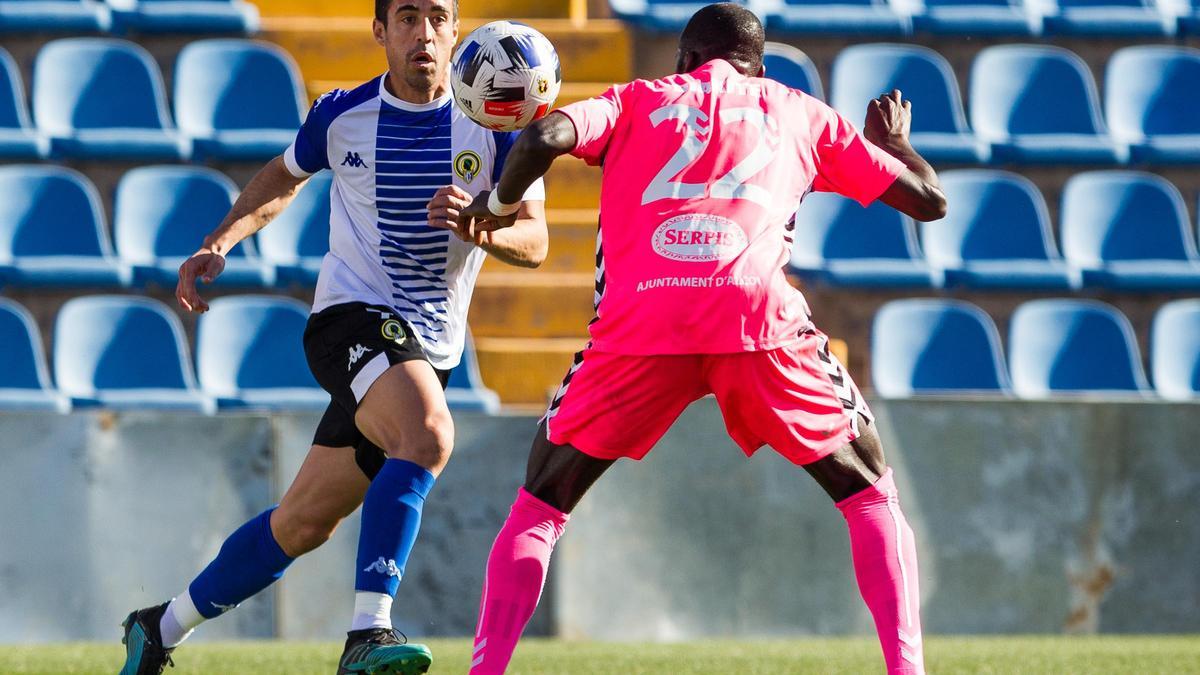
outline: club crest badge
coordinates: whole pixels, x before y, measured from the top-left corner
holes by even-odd
[[[481,157],[475,152],[468,149],[457,154],[454,160],[453,167],[455,174],[469,185],[480,172],[482,165]]]

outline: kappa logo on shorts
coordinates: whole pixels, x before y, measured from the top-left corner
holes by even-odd
[[[467,183],[471,183],[480,172],[482,165],[482,161],[478,153],[471,150],[465,150],[460,152],[456,155],[453,164],[454,173]]]
[[[399,345],[405,344],[407,338],[407,334],[402,323],[394,319],[389,319],[384,322],[381,327],[381,333],[384,338],[392,341]]]
[[[349,371],[362,357],[365,353],[373,351],[371,349],[367,348],[360,344],[358,344],[353,347],[349,348],[349,361],[347,369]]]
[[[655,252],[664,258],[685,262],[707,262],[734,258],[746,249],[748,241],[744,230],[732,220],[719,216],[700,214],[685,214],[670,219],[661,224],[654,233],[652,242]]]

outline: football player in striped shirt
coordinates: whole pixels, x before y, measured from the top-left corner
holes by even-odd
[[[221,273],[228,250],[269,223],[307,176],[323,170],[332,171],[329,253],[323,261],[304,345],[312,373],[332,397],[305,462],[280,503],[250,520],[228,538],[213,561],[172,602],[132,612],[126,620],[127,674],[161,673],[172,652],[201,622],[218,616],[275,582],[295,558],[324,544],[340,521],[362,505],[362,523],[356,566],[354,617],[338,672],[425,672],[432,658],[425,646],[408,644],[393,630],[390,609],[417,534],[423,505],[451,454],[454,430],[443,390],[465,347],[467,308],[486,253],[517,266],[537,267],[548,249],[543,186],[536,181],[522,196],[514,229],[462,239],[446,228],[477,193],[494,187],[515,136],[482,128],[461,114],[450,96],[449,61],[458,36],[457,3],[452,0],[377,0],[374,37],[387,53],[388,72],[352,90],[329,92],[313,105],[293,144],[250,182],[223,223],[181,268],[176,297],[183,308],[202,313],[208,307],[196,290],[196,280],[211,281]]]

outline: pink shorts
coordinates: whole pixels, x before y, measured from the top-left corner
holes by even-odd
[[[716,398],[730,436],[748,456],[766,444],[798,466],[818,461],[859,437],[859,414],[871,421],[870,411],[853,381],[828,348],[828,338],[819,332],[809,332],[792,345],[769,351],[724,354],[636,356],[599,352],[587,348],[577,356],[544,418],[550,442],[570,446],[599,459],[643,458],[691,402],[712,393]]]

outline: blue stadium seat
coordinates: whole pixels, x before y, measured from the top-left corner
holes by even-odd
[[[288,207],[266,227],[257,234],[258,248],[264,262],[274,268],[277,282],[282,285],[293,283],[308,286],[315,285],[325,255],[329,249],[330,190],[332,181],[332,172],[322,172],[311,177]]]
[[[1108,62],[1105,81],[1105,113],[1114,136],[1120,142],[1130,144],[1130,162],[1161,164],[1200,163],[1200,117],[1195,108],[1195,97],[1200,88],[1200,49],[1156,45],[1131,47],[1117,50]]]
[[[832,68],[831,85],[832,91],[831,104],[845,117],[861,128],[869,102],[884,92],[900,89],[918,111],[913,115],[911,140],[915,148],[932,161],[967,163],[986,162],[990,148],[976,139],[968,127],[953,69],[940,54],[922,46],[893,44],[864,44],[845,48],[837,55]]]
[[[710,3],[703,0],[609,0],[609,4],[614,16],[646,30],[660,32],[679,32],[695,12]],[[732,0],[756,10],[762,0]],[[765,20],[763,14],[759,13],[760,19]]]
[[[150,160],[182,160],[190,156],[190,145],[171,125],[161,74],[155,62],[142,47],[127,41],[99,38],[70,38],[52,42],[43,47],[36,60],[33,87],[33,112],[38,129],[50,138],[50,152],[58,156],[84,158]]]
[[[259,15],[255,5],[241,0],[108,0],[108,4],[113,8],[113,21],[117,29],[148,33],[253,33],[259,29]]]
[[[133,266],[134,284],[154,283],[171,289],[176,285],[178,269],[184,260],[198,250],[204,238],[218,226],[230,209],[237,195],[237,186],[224,175],[210,168],[181,166],[152,166],[130,170],[118,184],[115,201],[114,238],[116,250],[122,261]],[[221,286],[258,287],[274,283],[272,271],[257,258],[253,240],[247,239],[235,247],[227,256],[225,270],[213,283]]]
[[[70,300],[62,306],[55,324],[53,355],[54,375],[61,392],[70,397],[76,407],[102,406],[121,409],[144,408],[212,413],[216,404],[197,390],[179,319],[162,303],[152,299],[129,296],[85,296]]]
[[[989,170],[958,170],[944,172],[939,176],[950,206],[945,219],[922,225],[922,243],[929,265],[945,270],[946,285],[990,289],[1076,290],[1083,286],[1080,271],[1069,267],[1060,255],[1054,242],[1047,208],[1041,193],[1028,179],[1013,173]]]
[[[1172,13],[1161,11],[1153,0],[1050,0],[1047,15],[1044,19],[1045,33],[1049,35],[1145,37],[1173,36],[1177,30],[1177,19]]]
[[[767,77],[778,81],[791,88],[802,91],[820,100],[826,99],[818,71],[809,57],[800,50],[790,45],[774,42],[767,42],[764,51],[764,65]]]
[[[242,40],[225,39],[193,42],[181,51],[175,68],[174,93],[176,117],[181,131],[193,139],[196,157],[230,160],[266,159],[280,155],[291,144],[302,121],[304,90],[296,65],[285,51],[272,45]]]
[[[1185,6],[1178,19],[1178,32],[1189,37],[1194,37],[1200,35],[1200,0],[1191,0],[1190,8]]]
[[[497,394],[484,385],[479,369],[473,341],[469,333],[465,342],[465,348],[459,365],[452,369],[446,391],[447,403],[452,410],[477,411],[494,414],[500,411],[500,400]]]
[[[913,12],[914,31],[944,35],[1017,36],[1037,37],[1042,34],[1042,14],[1020,0],[924,0],[919,10]]]
[[[1101,117],[1095,83],[1086,65],[1078,56],[1059,47],[1031,45],[1002,45],[983,49],[974,61],[971,72],[969,104],[971,125],[977,135],[992,145],[992,162],[1043,163],[1123,163],[1126,157],[1124,150],[1111,139]]]
[[[774,31],[811,35],[842,34],[899,36],[910,34],[912,30],[912,22],[910,16],[897,12],[886,0],[781,0],[770,5],[767,26]]]
[[[308,367],[302,340],[309,313],[308,305],[290,298],[251,295],[222,297],[211,301],[209,311],[201,316],[197,325],[196,342],[197,372],[202,391],[217,400],[219,408],[232,408],[324,410],[331,398],[316,382]]]
[[[127,285],[131,279],[129,270],[119,265],[106,236],[100,198],[92,184],[74,170],[48,165],[12,165],[0,168],[0,280],[8,284],[31,286],[117,287]]]
[[[9,299],[0,298],[0,350],[4,355],[4,367],[0,369],[0,410],[40,410],[66,412],[69,408],[67,400],[51,388],[41,335],[33,318],[25,308]]]
[[[1171,302],[1161,307],[1156,314],[1152,325],[1150,351],[1151,373],[1155,389],[1160,397],[1168,400],[1183,401],[1200,398],[1200,300],[1190,299]]]
[[[41,32],[87,33],[108,31],[112,25],[112,17],[108,7],[97,0],[0,0],[0,33]]]
[[[37,159],[44,154],[45,148],[32,126],[29,119],[24,91],[19,70],[8,52],[0,47],[0,159]]]
[[[1011,389],[1001,350],[998,332],[991,318],[975,305],[957,300],[925,299],[910,299],[890,302],[880,309],[874,319],[871,340],[871,374],[874,388],[879,395],[895,398],[924,394],[979,393],[1009,394]]]
[[[942,287],[943,281],[941,273],[930,268],[925,262],[918,248],[914,224],[911,219],[878,201],[864,209],[852,200],[830,193],[812,193],[805,198],[796,215],[791,270],[802,278],[819,281],[834,286],[849,286],[891,288],[921,288]]]
[[[1136,340],[1128,319],[1116,309],[1104,303],[1087,300],[1050,299],[1030,301],[1020,306],[1013,315],[1010,323],[1008,359],[1015,393],[1021,398],[1040,398],[1065,393],[1125,393],[1137,395],[1148,389]]]
[[[1173,185],[1157,175],[1137,172],[1104,171],[1082,173],[1072,177],[1064,186],[1060,219],[1064,254],[1068,262],[1083,269],[1085,284],[1123,290],[1161,290],[1200,289],[1200,261],[1188,223],[1183,197]]]

